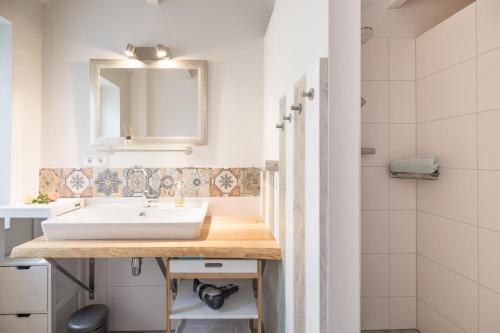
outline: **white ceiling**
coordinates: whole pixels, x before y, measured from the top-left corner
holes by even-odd
[[[428,30],[471,3],[475,0],[408,0],[398,9],[386,9],[387,0],[362,0],[362,25],[373,26],[375,37],[409,37],[413,38]]]

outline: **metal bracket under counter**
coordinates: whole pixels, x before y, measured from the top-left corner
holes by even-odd
[[[95,283],[95,258],[89,258],[89,282],[88,287],[85,283],[81,281],[52,258],[46,258],[47,261],[55,268],[71,280],[89,293],[89,299],[94,301]]]

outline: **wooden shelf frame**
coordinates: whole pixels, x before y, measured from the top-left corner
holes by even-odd
[[[174,258],[166,258],[166,272],[167,276],[166,281],[166,333],[172,333],[171,321],[170,316],[171,318],[172,304],[173,305],[171,288],[172,284],[172,279],[192,279],[196,278],[205,279],[226,279],[230,280],[239,279],[250,279],[256,281],[257,290],[256,291],[256,298],[258,318],[256,321],[257,323],[257,329],[251,331],[257,333],[263,333],[263,320],[262,316],[263,300],[263,282],[262,280],[264,264],[263,266],[263,260],[257,260],[257,274],[247,273],[198,273],[170,273],[170,260]],[[251,329],[251,321],[248,322]]]

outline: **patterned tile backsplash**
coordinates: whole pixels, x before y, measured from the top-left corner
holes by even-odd
[[[139,166],[135,166],[128,168],[113,168],[109,169],[87,168],[42,168],[39,172],[39,191],[45,193],[56,191],[62,197],[66,198],[79,197],[140,197],[146,190],[149,197],[155,198],[160,197],[176,197],[182,194],[187,197],[251,197],[260,195],[261,180],[260,176],[261,170],[257,168],[147,168]]]

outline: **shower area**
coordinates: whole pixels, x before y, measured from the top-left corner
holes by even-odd
[[[383,1],[362,0],[362,82],[361,117],[362,121],[361,214],[361,326],[363,331],[376,332],[466,333],[500,333],[500,186],[500,0]],[[429,180],[392,178],[389,170],[393,162],[423,156],[436,158],[439,162],[439,176]]]

